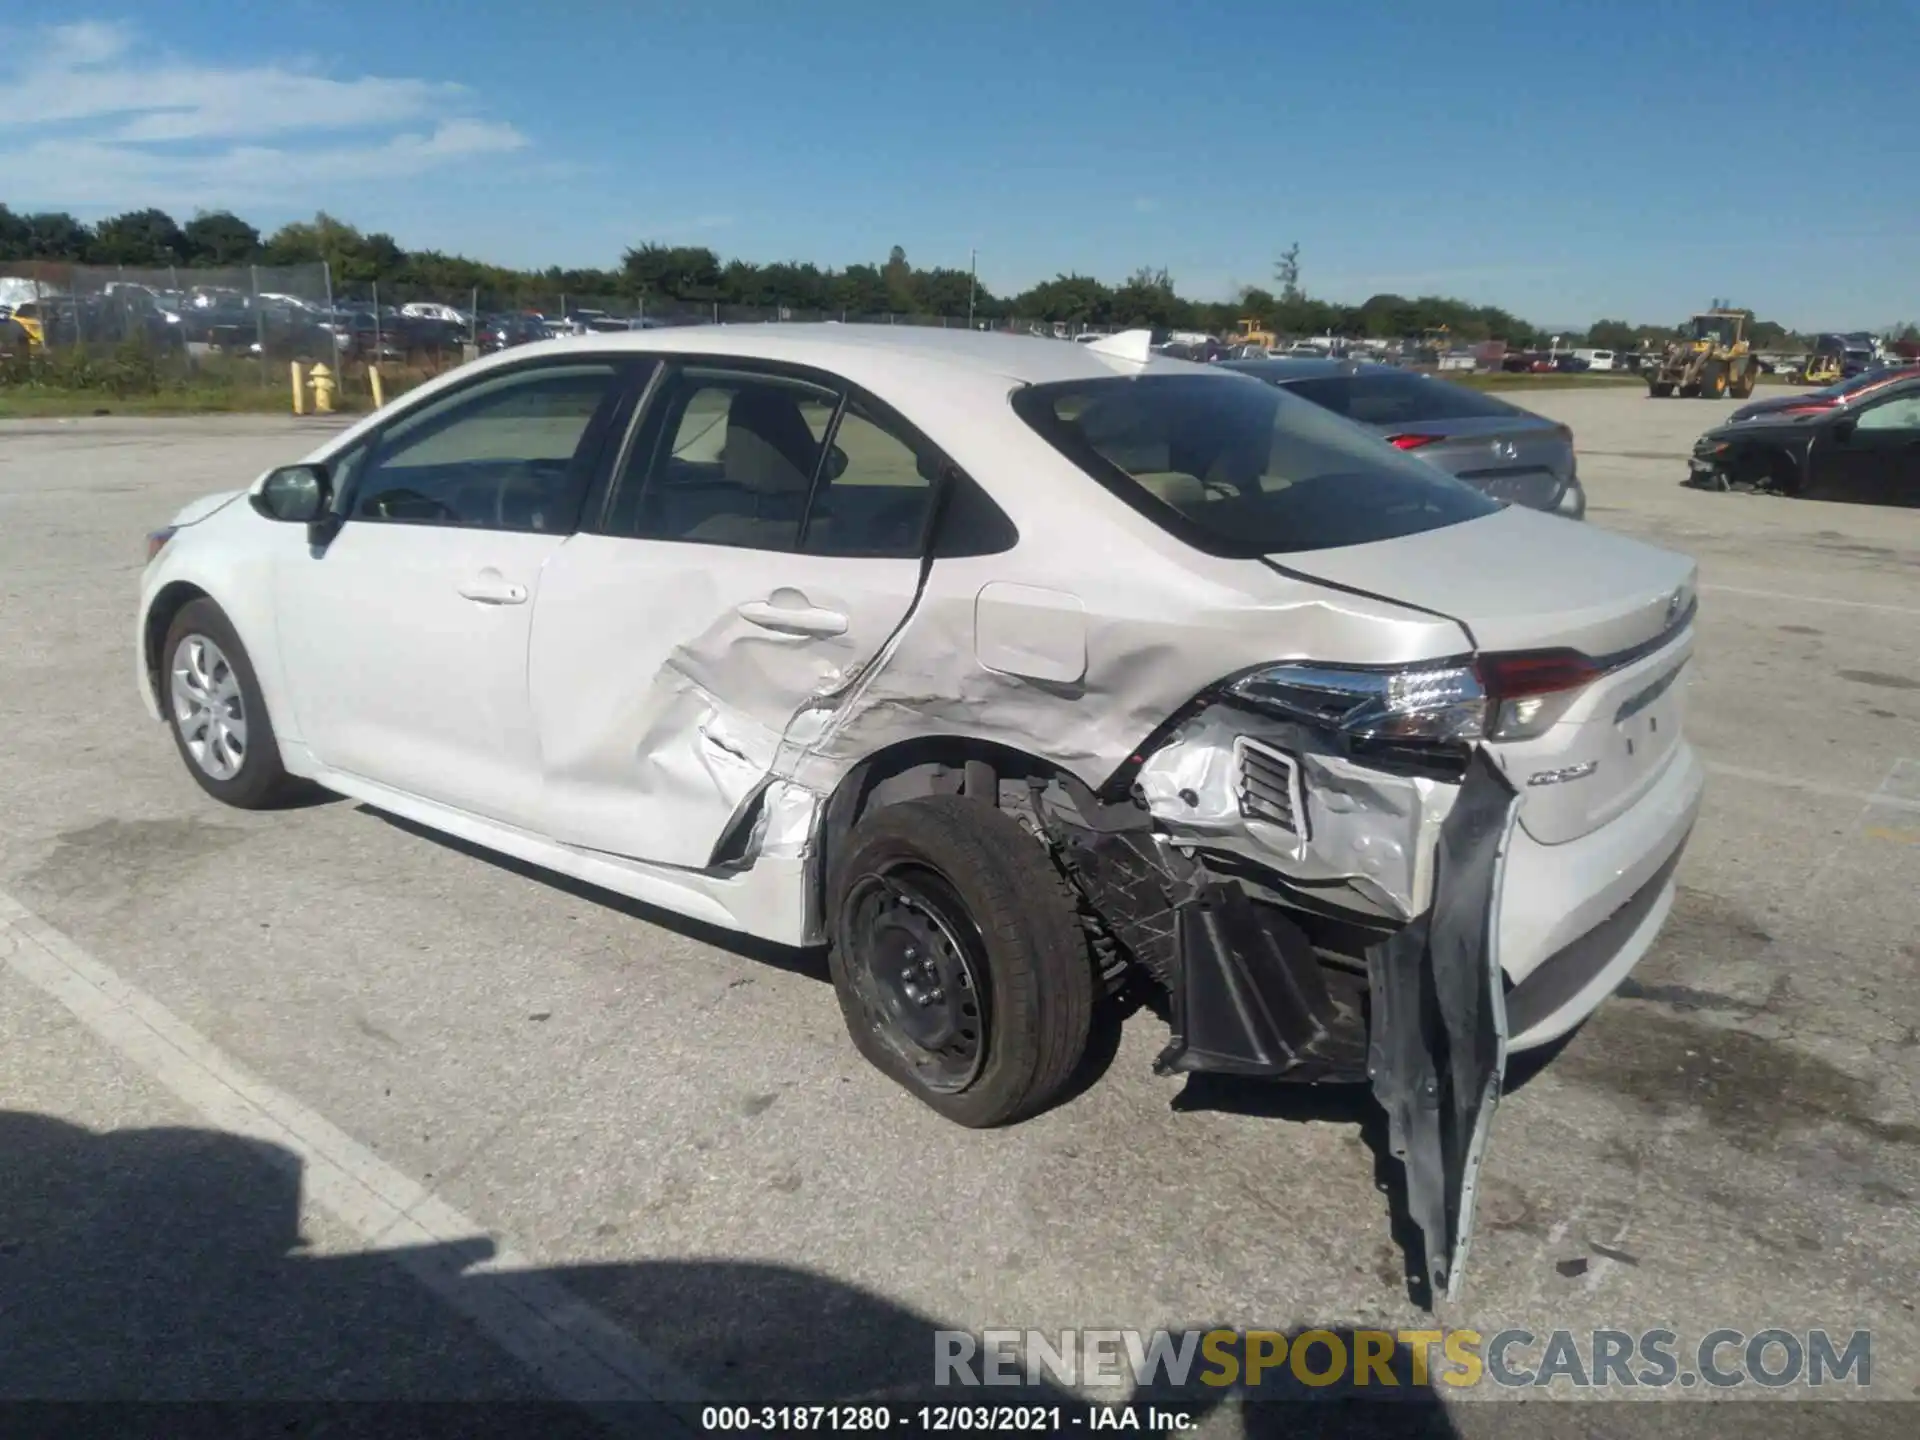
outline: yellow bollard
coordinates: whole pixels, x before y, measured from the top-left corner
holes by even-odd
[[[300,361],[290,361],[291,378],[292,412],[296,417],[306,415],[305,379]]]
[[[376,409],[382,408],[384,404],[384,398],[382,378],[378,364],[369,367],[369,375],[374,403]]]
[[[312,371],[312,384],[314,395],[314,409],[316,414],[328,414],[333,412],[334,407],[333,403],[335,383],[331,370],[325,364],[316,364]]]

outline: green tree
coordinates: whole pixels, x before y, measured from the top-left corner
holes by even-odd
[[[103,265],[163,266],[183,258],[187,249],[185,238],[179,226],[168,213],[151,208],[123,214],[101,221],[95,226],[88,252],[89,262]]]
[[[1300,286],[1300,247],[1297,241],[1283,251],[1275,267],[1275,278],[1280,284],[1280,301],[1287,306],[1296,305],[1306,297]]]
[[[4,204],[0,204],[0,260],[19,260],[31,258],[31,245],[32,233],[28,218],[16,215]]]
[[[891,250],[881,273],[887,296],[887,310],[897,314],[913,314],[919,309],[919,298],[914,287],[914,275],[903,248],[895,244]]]
[[[78,261],[85,259],[92,238],[90,229],[65,212],[43,212],[26,217],[28,258],[45,260]]]
[[[197,213],[183,228],[184,253],[180,260],[196,265],[237,266],[253,262],[260,250],[261,238],[256,228],[228,211]]]
[[[648,243],[626,251],[623,257],[623,274],[628,285],[644,296],[689,300],[713,300],[721,298],[722,267],[718,256],[710,249],[703,247],[666,246]]]

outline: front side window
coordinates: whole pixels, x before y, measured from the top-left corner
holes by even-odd
[[[353,520],[560,533],[574,528],[597,454],[599,434],[617,399],[619,368],[609,360],[510,371],[448,394],[402,416],[384,431],[372,456],[354,480],[350,513]]]
[[[1013,393],[1013,408],[1033,429],[1101,484],[1182,539],[1209,553],[1250,557],[1363,544],[1431,530],[1491,514],[1501,503],[1315,405],[1251,378],[1203,373],[1105,378],[1030,386]]]

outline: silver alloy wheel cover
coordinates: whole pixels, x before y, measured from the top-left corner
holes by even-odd
[[[246,759],[247,721],[241,690],[230,661],[212,640],[201,634],[188,634],[177,644],[170,663],[170,687],[174,722],[185,749],[202,772],[213,780],[224,781],[234,779]]]

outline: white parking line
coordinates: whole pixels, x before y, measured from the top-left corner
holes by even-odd
[[[109,1047],[143,1071],[218,1129],[278,1145],[300,1157],[305,1194],[370,1245],[391,1251],[391,1258],[528,1368],[558,1397],[587,1407],[657,1401],[698,1402],[706,1398],[691,1380],[644,1349],[614,1321],[539,1271],[530,1260],[501,1245],[488,1260],[467,1266],[444,1258],[451,1243],[485,1235],[485,1229],[291,1097],[255,1077],[156,1001],[0,891],[0,958],[12,972],[59,1002]],[[663,1412],[648,1412],[648,1433],[688,1434]]]
[[[1793,775],[1757,770],[1710,760],[1703,761],[1703,766],[1709,775],[1796,790],[1856,802],[1867,808],[1884,808],[1920,814],[1920,795],[1909,795],[1899,786],[1899,777],[1920,772],[1920,761],[1902,759],[1896,761],[1879,789],[1869,792],[1829,784]]]
[[[1920,617],[1920,608],[1885,603],[1860,601],[1780,592],[1766,589],[1703,583],[1697,587],[1702,591],[1735,595],[1774,601],[1833,606]]]

